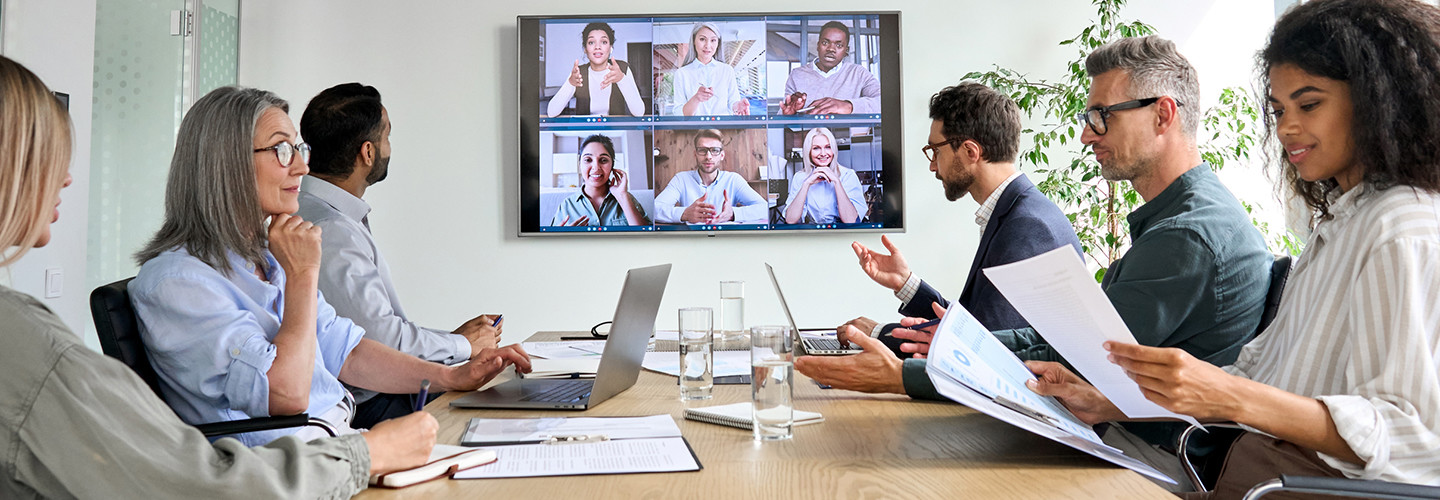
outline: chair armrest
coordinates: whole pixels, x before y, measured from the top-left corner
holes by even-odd
[[[1206,492],[1210,489],[1204,484],[1197,466],[1193,463],[1189,454],[1189,447],[1191,436],[1198,430],[1202,430],[1206,427],[1221,429],[1245,430],[1242,426],[1231,422],[1218,422],[1196,426],[1190,426],[1179,436],[1176,446],[1176,452],[1182,470],[1186,473],[1192,484],[1198,492]]]
[[[1440,487],[1381,481],[1340,478],[1282,475],[1279,479],[1266,481],[1251,489],[1244,498],[1250,500],[1259,498],[1266,494],[1279,491],[1316,494],[1357,496],[1369,498],[1400,500],[1427,500],[1440,499]]]
[[[231,421],[208,423],[195,426],[207,437],[305,426],[314,426],[321,427],[332,437],[338,434],[336,430],[329,424],[321,420],[311,418],[305,413],[295,415],[263,417]]]

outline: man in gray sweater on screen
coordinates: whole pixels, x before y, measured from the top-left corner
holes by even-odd
[[[880,82],[865,66],[844,61],[849,52],[850,29],[841,22],[832,21],[822,26],[816,47],[816,59],[811,63],[792,70],[787,78],[785,86],[785,98],[781,105],[781,113],[787,115],[800,113],[819,114],[880,113]]]

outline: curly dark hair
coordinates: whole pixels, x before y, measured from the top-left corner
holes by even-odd
[[[1276,22],[1266,47],[1257,56],[1264,96],[1270,93],[1269,72],[1276,66],[1290,64],[1310,74],[1348,83],[1354,109],[1352,129],[1356,158],[1364,164],[1363,180],[1380,189],[1401,185],[1440,192],[1440,9],[1414,0],[1317,0],[1292,7]],[[1317,220],[1329,218],[1329,194],[1339,186],[1332,178],[1306,182],[1281,151],[1279,164],[1286,181],[1314,212]],[[1275,139],[1276,119],[1268,112],[1264,121],[1266,139]]]

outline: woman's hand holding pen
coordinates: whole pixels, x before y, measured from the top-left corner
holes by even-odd
[[[506,366],[514,365],[519,373],[528,373],[532,370],[529,356],[519,344],[513,344],[500,348],[487,348],[474,355],[468,363],[451,367],[446,373],[449,379],[440,390],[453,391],[470,391],[479,389],[498,375]]]
[[[361,433],[365,440],[370,454],[370,474],[378,474],[417,467],[426,463],[435,444],[438,424],[434,417],[428,413],[422,411],[380,422],[367,432]]]

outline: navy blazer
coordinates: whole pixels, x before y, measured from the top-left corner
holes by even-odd
[[[1022,317],[982,272],[984,268],[1016,262],[1053,250],[1063,245],[1070,245],[1080,255],[1081,247],[1069,219],[1054,203],[1044,196],[1023,173],[1011,182],[1001,195],[984,230],[963,290],[958,300],[959,304],[972,313],[980,323],[992,331],[1029,327],[1029,322]],[[942,306],[948,303],[938,291],[923,282],[910,302],[900,307],[899,312],[906,316],[936,318],[930,303],[939,302]]]

